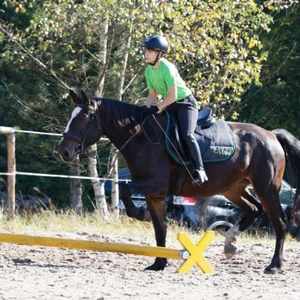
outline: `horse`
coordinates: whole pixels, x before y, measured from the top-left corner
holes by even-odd
[[[164,114],[156,114],[152,116],[147,116],[143,107],[112,99],[93,97],[89,98],[84,91],[79,94],[70,89],[70,95],[75,105],[58,147],[57,152],[64,161],[71,161],[81,152],[88,147],[96,143],[102,136],[106,136],[122,154],[131,173],[131,181],[122,193],[121,198],[124,203],[127,215],[143,221],[146,214],[142,209],[135,207],[130,197],[133,192],[139,192],[145,195],[147,206],[153,223],[157,246],[165,247],[167,231],[165,206],[164,199],[180,187],[179,195],[201,198],[209,197],[216,194],[221,194],[240,207],[244,213],[239,222],[225,233],[224,253],[227,260],[237,253],[236,238],[245,230],[261,215],[265,212],[272,224],[276,237],[275,250],[271,261],[263,271],[267,274],[275,274],[282,268],[283,256],[283,247],[286,235],[287,219],[279,201],[279,192],[284,172],[288,165],[292,166],[292,172],[298,183],[300,176],[300,141],[290,133],[283,129],[269,131],[254,124],[234,122],[226,122],[232,133],[233,139],[236,146],[234,154],[227,160],[216,162],[204,162],[205,169],[209,179],[201,185],[193,184],[189,172],[189,168],[173,160],[166,148],[166,127],[168,127],[168,117]],[[144,270],[162,270],[166,267],[167,259],[156,257],[154,263]],[[299,188],[297,188],[298,199],[294,199],[294,211],[299,210]],[[251,183],[259,201],[247,189]]]

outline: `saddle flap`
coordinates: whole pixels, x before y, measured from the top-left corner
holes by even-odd
[[[235,151],[235,144],[232,132],[228,125],[225,121],[216,121],[212,116],[212,112],[210,107],[199,112],[200,118],[200,123],[203,122],[201,126],[198,123],[194,134],[200,148],[201,153],[204,162],[211,162],[224,161],[231,158]],[[184,163],[189,164],[189,156],[179,138],[177,124],[175,119],[171,118],[169,114],[166,114],[168,119],[167,133],[166,138],[166,147],[168,152],[174,161],[180,164]],[[207,128],[204,126],[208,124]]]

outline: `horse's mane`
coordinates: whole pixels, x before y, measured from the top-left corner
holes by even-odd
[[[116,122],[121,123],[130,129],[135,126],[142,123],[143,117],[143,112],[144,108],[143,107],[123,102],[119,100],[104,98],[98,98],[94,98],[100,105],[100,110],[105,110],[105,115],[111,119],[111,120]]]

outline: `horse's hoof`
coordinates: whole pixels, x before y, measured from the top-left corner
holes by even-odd
[[[237,248],[236,246],[232,244],[227,244],[229,245],[225,245],[224,250],[224,252],[226,260],[230,260],[237,252]]]
[[[279,268],[271,264],[269,266],[265,268],[264,273],[265,274],[269,274],[274,275],[278,273]]]
[[[157,271],[164,270],[162,269],[154,263],[154,264],[144,269],[146,271]]]
[[[167,263],[167,259],[165,258],[156,258],[155,263],[150,266],[146,268],[145,267],[145,271],[149,271],[147,270],[154,271],[159,271],[164,270],[165,267]]]

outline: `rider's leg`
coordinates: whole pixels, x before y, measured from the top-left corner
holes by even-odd
[[[199,183],[201,184],[207,180],[208,180],[203,164],[203,162],[200,150],[197,142],[193,134],[190,134],[185,138],[185,142],[188,147],[189,151],[194,167],[194,178],[193,182],[195,183]]]
[[[195,99],[194,98],[190,98],[182,103],[178,104],[181,108],[177,110],[177,117],[179,122],[179,126],[181,137],[184,141],[187,147],[192,160],[193,165],[194,169],[194,182],[200,184],[204,182],[208,179],[206,173],[204,169],[203,163],[199,146],[193,134],[195,130],[196,126],[198,112]]]

